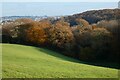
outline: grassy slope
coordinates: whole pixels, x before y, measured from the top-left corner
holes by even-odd
[[[46,49],[33,47],[20,45],[10,44],[3,44],[3,52],[2,56],[3,60],[3,71],[2,69],[3,74],[3,78],[14,78],[12,77],[21,78],[59,78],[57,77],[64,78],[66,77],[69,78],[73,77],[78,78],[117,78],[118,76],[118,71],[117,69],[107,68],[95,66],[79,63],[74,62],[75,60],[64,56],[52,51]]]

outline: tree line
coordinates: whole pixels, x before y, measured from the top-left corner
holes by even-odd
[[[43,19],[39,21],[35,21],[31,19],[24,18],[15,20],[15,21],[8,23],[3,24],[1,28],[0,28],[2,31],[2,42],[5,43],[11,43],[20,44],[31,45],[40,47],[44,47],[61,52],[61,54],[75,58],[80,60],[87,61],[104,61],[115,62],[119,62],[119,55],[120,55],[119,51],[120,43],[119,44],[120,38],[120,27],[119,21],[120,19],[114,19],[114,18],[107,20],[106,19],[98,21],[95,23],[91,23],[90,25],[90,22],[80,17],[79,19],[79,17],[72,19],[69,20],[64,17],[65,18],[62,18],[55,20],[51,18],[45,19]]]

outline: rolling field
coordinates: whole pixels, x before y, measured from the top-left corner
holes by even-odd
[[[21,45],[11,44],[2,44],[2,77],[5,78],[117,78],[118,76],[118,70],[116,69],[102,67],[89,65],[81,63],[78,63],[78,61],[68,57],[61,55],[56,52],[46,49],[34,47]]]

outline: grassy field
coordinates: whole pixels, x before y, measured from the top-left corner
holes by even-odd
[[[35,47],[27,46],[12,44],[2,44],[2,51],[3,49],[2,56],[2,62],[3,60],[2,67],[2,77],[5,78],[117,78],[118,76],[118,70],[116,69],[101,67],[89,65],[81,63],[78,63],[78,61],[67,57],[59,54],[50,50]]]

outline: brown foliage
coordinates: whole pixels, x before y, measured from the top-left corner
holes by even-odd
[[[45,45],[46,44],[48,39],[47,36],[45,29],[49,27],[50,27],[50,23],[44,21],[43,23],[43,21],[41,22],[28,23],[30,24],[26,25],[30,27],[26,30],[26,40],[29,42],[40,45]]]
[[[30,27],[27,31],[26,29],[26,40],[33,43],[41,45],[41,44],[45,44],[45,43],[47,39],[47,35],[45,33],[44,29],[38,26],[32,26],[34,27]]]
[[[68,51],[72,50],[70,49],[73,48],[74,44],[74,37],[68,23],[63,21],[59,21],[57,22],[51,27],[47,30],[48,38],[49,38],[49,42],[53,45],[61,49],[63,49],[67,51]]]
[[[93,24],[91,25],[93,30],[97,28],[97,25],[95,24]]]
[[[106,53],[110,53],[109,52],[111,48],[110,46],[111,44],[112,36],[110,32],[104,28],[97,28],[97,27],[93,29],[92,30],[92,26],[86,27],[82,27],[82,28],[79,26],[72,28],[72,30],[74,34],[78,47],[79,57],[79,59],[84,60],[92,60],[103,59],[101,58],[105,59],[107,56],[107,59],[109,54]]]
[[[78,19],[80,18],[76,19],[76,23],[82,27],[86,27],[90,25],[89,24],[86,20],[82,19]]]
[[[90,26],[85,27],[77,26],[75,27],[73,27],[72,30],[75,38],[78,45],[83,46],[89,46],[90,45],[91,37],[90,32],[91,34],[92,27]]]
[[[21,24],[29,23],[33,22],[33,20],[29,18],[19,18],[21,19],[16,19],[15,22],[17,22]]]
[[[98,28],[94,29],[91,33],[92,39],[92,48],[97,48],[98,46],[98,48],[107,46],[108,43],[109,45],[112,39],[112,36],[110,32],[104,28]]]
[[[22,33],[22,30],[26,29],[25,28],[25,26],[28,26],[29,28],[28,23],[32,22],[30,23],[35,22],[31,19],[21,18],[23,19],[18,19],[12,22],[9,22],[2,25],[2,29],[4,30],[4,29],[8,30],[6,31],[10,33],[9,34],[12,38],[16,38],[21,37],[18,35]],[[3,34],[8,34],[4,32]],[[21,29],[21,27],[22,27],[22,28]]]

